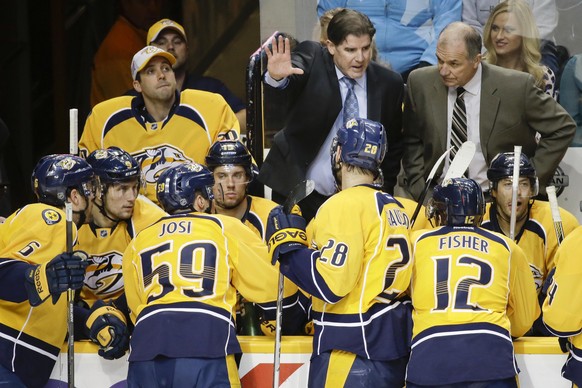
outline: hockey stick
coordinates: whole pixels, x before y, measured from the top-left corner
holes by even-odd
[[[562,245],[561,244],[565,237],[565,235],[558,203],[556,193],[555,186],[547,186],[546,189],[550,206],[554,227],[557,239],[558,245]]]
[[[278,293],[276,309],[276,326],[275,339],[274,360],[273,383],[274,388],[279,388],[280,367],[281,347],[283,302],[284,290],[284,276],[280,270],[279,274],[278,285]],[[296,185],[289,194],[283,205],[283,210],[285,214],[290,214],[294,206],[299,202],[304,199],[312,193],[315,187],[315,184],[313,180],[305,180]]]
[[[462,176],[467,169],[474,156],[475,150],[475,143],[468,141],[463,143],[453,159],[445,175],[444,179]],[[424,199],[434,180],[434,177],[440,165],[452,149],[450,147],[446,152],[441,155],[431,170],[427,179],[425,188],[419,199],[411,220],[411,227],[413,226],[424,201]]]
[[[67,323],[68,337],[67,360],[68,383],[68,387],[74,388],[74,363],[75,359],[74,352],[74,309],[75,291],[70,288],[67,291]],[[69,112],[69,153],[76,156],[78,152],[78,120],[78,109],[72,108]],[[65,204],[66,208],[66,248],[68,253],[73,252],[73,232],[72,205],[68,200]]]
[[[515,241],[516,212],[518,190],[521,154],[522,146],[514,146],[514,164],[513,169],[512,192],[511,212],[510,219],[510,233],[509,237]]]
[[[471,141],[465,141],[461,146],[455,155],[446,173],[445,172],[444,180],[454,178],[462,177],[469,166],[474,156],[476,148],[475,144]]]

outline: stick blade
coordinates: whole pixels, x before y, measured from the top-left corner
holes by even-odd
[[[294,206],[299,202],[308,196],[312,193],[315,187],[315,182],[312,180],[304,180],[296,185],[289,194],[283,206],[283,209],[286,214],[289,214]]]
[[[452,178],[458,178],[463,176],[465,172],[468,168],[474,156],[476,149],[475,144],[471,141],[465,141],[461,146],[459,150],[458,150],[445,175],[444,180]]]

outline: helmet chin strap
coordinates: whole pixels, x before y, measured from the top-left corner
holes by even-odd
[[[105,199],[103,194],[101,197],[101,205],[97,204],[95,200],[93,202],[95,206],[99,209],[100,213],[108,219],[113,222],[118,223],[122,220],[118,219],[115,219],[109,216],[105,208]]]

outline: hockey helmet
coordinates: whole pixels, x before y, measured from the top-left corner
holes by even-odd
[[[195,199],[196,191],[200,191],[203,197],[212,201],[213,197],[212,188],[214,184],[214,180],[212,172],[204,166],[197,163],[189,162],[171,167],[163,171],[158,178],[156,186],[156,192],[157,198],[163,209],[170,214],[182,211],[195,211],[193,204]]]
[[[86,198],[90,197],[94,192],[94,173],[92,167],[82,158],[74,155],[64,154],[53,154],[42,157],[35,167],[31,178],[32,188],[39,201],[57,207],[62,208],[71,190],[76,189]]]
[[[250,170],[252,162],[252,158],[250,153],[246,147],[239,141],[235,140],[223,140],[216,142],[211,146],[205,159],[206,166],[211,170],[219,166],[228,165],[240,165]]]
[[[335,164],[336,155],[338,146],[341,146],[341,161],[345,163],[363,168],[377,173],[386,153],[387,143],[386,133],[382,124],[371,120],[360,118],[355,118],[347,121],[344,126],[339,129],[336,137],[333,142],[331,151],[332,157],[332,168]]]
[[[427,218],[432,222],[434,218],[436,226],[477,226],[481,223],[485,210],[485,202],[480,185],[472,179],[462,178],[453,178],[445,180],[441,185],[435,186],[432,197],[427,204],[426,211]]]
[[[496,155],[491,162],[491,163],[487,172],[487,176],[490,182],[490,189],[496,189],[499,181],[504,178],[513,177],[513,172],[515,161],[515,156],[514,152],[504,152]],[[532,186],[533,196],[537,195],[539,190],[539,184],[535,169],[527,156],[523,153],[520,154],[519,173],[520,177],[525,177],[529,178]]]
[[[138,162],[127,152],[117,147],[111,147],[107,149],[99,149],[94,151],[88,156],[86,160],[92,167],[96,175],[99,176],[100,180],[103,184],[118,182],[124,182],[136,178],[140,179],[140,168]]]

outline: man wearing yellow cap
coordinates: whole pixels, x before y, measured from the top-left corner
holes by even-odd
[[[222,96],[215,93],[189,89],[181,92],[177,92],[175,75],[172,67],[177,59],[168,52],[153,46],[146,46],[134,55],[131,66],[132,83],[138,96],[123,96],[110,99],[96,105],[87,119],[79,144],[80,151],[85,156],[97,149],[115,146],[122,148],[133,156],[140,165],[145,185],[145,195],[156,203],[155,184],[158,176],[167,168],[185,162],[195,162],[202,163],[211,144],[218,140],[227,139],[238,139],[240,130],[237,118]]]
[[[188,48],[186,32],[180,24],[170,19],[165,18],[158,21],[149,28],[147,36],[147,44],[158,47],[167,51],[176,57],[176,62],[173,66],[178,90],[193,89],[202,90],[215,93],[222,95],[237,116],[242,131],[246,130],[246,107],[242,100],[231,92],[223,82],[215,78],[203,76],[193,73],[187,73],[188,69],[187,63],[188,59]]]

